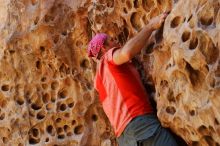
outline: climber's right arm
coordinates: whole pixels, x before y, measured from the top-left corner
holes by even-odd
[[[120,49],[115,50],[113,54],[113,60],[116,65],[120,65],[127,62],[133,58],[134,56],[138,54],[145,45],[151,35],[154,30],[159,29],[161,25],[164,21],[167,15],[167,13],[164,13],[154,18],[144,27],[143,28],[136,36],[132,38]]]

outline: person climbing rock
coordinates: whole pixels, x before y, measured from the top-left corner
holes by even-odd
[[[131,59],[140,52],[145,45],[153,31],[159,29],[167,16],[167,12],[160,15],[152,19],[137,35],[132,38],[123,46],[121,46],[112,39],[111,37],[104,33],[96,34],[89,43],[87,48],[88,56],[93,58],[97,63],[96,75],[94,81],[94,87],[98,92],[100,101],[107,116],[114,130],[119,146],[178,146],[174,138],[168,130],[162,127],[153,110],[150,104],[148,96],[140,77]]]

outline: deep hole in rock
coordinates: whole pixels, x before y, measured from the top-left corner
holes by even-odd
[[[215,132],[215,129],[211,126],[208,127],[210,132],[213,133]]]
[[[49,142],[49,138],[47,137],[45,140],[45,142]]]
[[[63,132],[63,129],[60,127],[57,128],[57,133],[59,134]]]
[[[127,14],[128,12],[126,8],[123,8],[124,13]]]
[[[29,144],[36,144],[40,142],[40,139],[37,139],[29,137]]]
[[[53,41],[55,44],[58,43],[59,39],[60,39],[59,36],[60,35],[56,35],[53,37]]]
[[[74,106],[74,102],[72,102],[68,104],[68,107],[71,108]]]
[[[4,120],[5,116],[5,113],[2,113],[0,116],[0,120]]]
[[[169,102],[175,102],[176,101],[173,93],[173,90],[169,89],[167,94],[167,98]]]
[[[186,70],[188,71],[190,80],[192,85],[195,87],[199,87],[200,86],[204,83],[205,77],[203,74],[204,73],[202,73],[198,70],[193,69],[193,68],[187,61],[186,66]]]
[[[41,69],[42,65],[40,60],[39,60],[37,61],[36,62],[36,67],[37,69]]]
[[[34,25],[37,25],[39,21],[39,17],[37,16],[34,21]]]
[[[152,8],[153,6],[154,8],[155,2],[154,4],[154,0],[142,0],[142,5],[145,11],[149,12]]]
[[[166,108],[166,112],[172,115],[173,115],[177,112],[176,111],[175,107],[171,106],[169,106]]]
[[[53,132],[53,126],[52,125],[48,125],[46,129],[49,134],[52,134]]]
[[[160,5],[162,5],[164,1],[165,0],[157,0],[157,3]]]
[[[11,54],[14,54],[15,52],[15,50],[9,50],[10,55]]]
[[[59,69],[60,73],[66,74],[66,72],[67,66],[63,63],[61,64]]]
[[[197,141],[193,141],[192,144],[192,146],[200,146],[199,142]]]
[[[65,137],[65,135],[64,134],[60,134],[59,136],[58,134],[58,139],[64,139]]]
[[[89,61],[87,59],[83,59],[80,64],[81,67],[84,68],[84,69],[89,67]]]
[[[173,66],[169,63],[166,67],[166,71],[167,70]]]
[[[50,23],[49,22],[54,20],[54,17],[46,14],[44,18],[44,20],[46,23]]]
[[[218,125],[219,125],[219,123],[218,119],[215,118],[215,124]]]
[[[83,46],[83,42],[82,42],[78,40],[77,42],[76,40],[76,46],[81,48]]]
[[[70,131],[70,127],[68,125],[64,125],[64,131],[67,132],[68,132],[69,129]]]
[[[76,124],[76,120],[72,120],[71,124],[72,122],[72,125],[74,125]]]
[[[56,121],[56,123],[59,123],[63,120],[61,118],[57,118]]]
[[[127,27],[124,27],[123,31],[124,33],[124,39],[127,41],[129,35],[129,31]]]
[[[48,79],[46,77],[42,77],[41,80],[41,82],[44,82]]]
[[[70,113],[66,113],[63,115],[67,118],[70,118]]]
[[[114,1],[112,0],[111,1],[107,1],[107,7],[112,8],[114,7]]]
[[[3,90],[1,91],[9,91],[9,85],[2,85],[1,89]]]
[[[128,8],[128,9],[132,9],[132,2],[131,4],[130,0],[127,0],[126,3],[126,4]]]
[[[196,112],[195,110],[190,110],[189,112],[191,116],[195,116]]]
[[[41,120],[45,118],[45,115],[43,111],[39,112],[37,115],[37,119],[40,120]]]
[[[187,21],[188,22],[192,19],[193,15],[191,14]]]
[[[39,130],[35,128],[33,128],[32,131],[34,137],[38,137],[39,135]]]
[[[36,5],[38,2],[38,0],[31,0],[31,4],[34,5]]]
[[[139,0],[134,0],[134,7],[137,8],[139,7]]]
[[[149,23],[146,15],[143,15],[142,19],[145,25]]]
[[[127,28],[125,27],[124,27],[122,32],[119,34],[118,38],[119,42],[121,45],[125,44],[128,38],[129,34],[129,32]]]
[[[33,111],[29,113],[30,117],[35,117],[35,115]]]
[[[93,121],[97,121],[98,120],[98,116],[94,114],[93,113],[92,118]]]
[[[67,132],[67,136],[72,136],[74,134],[71,132]]]
[[[199,48],[202,53],[205,57],[206,58],[206,62],[209,64],[211,64],[216,62],[219,56],[219,50],[215,45],[211,39],[205,40],[205,35],[204,37],[202,36],[201,35],[200,40],[201,43]]]
[[[66,109],[66,103],[65,105],[64,103],[60,105],[60,109],[61,111],[65,111]]]
[[[31,106],[32,109],[37,110],[41,109],[42,107],[42,105],[35,103],[34,102]]]
[[[40,46],[41,53],[42,52],[46,51],[45,50],[45,47],[44,46]]]
[[[195,49],[198,45],[198,38],[197,37],[193,37],[190,42],[189,47],[190,51],[191,50]]]
[[[44,83],[41,85],[44,90],[46,90],[48,87],[49,86],[45,83]]]
[[[6,108],[7,103],[8,105],[8,100],[4,99],[2,101],[1,99],[0,107],[5,108]]]
[[[156,43],[160,43],[163,39],[163,32],[164,26],[163,28],[164,22],[161,27],[160,26],[159,31],[158,29],[155,35]]]
[[[169,87],[168,81],[164,80],[163,79],[160,83],[160,87],[161,85],[164,89],[164,87]]]
[[[189,40],[191,33],[188,31],[184,31],[182,35],[182,41],[185,42],[188,40]]]
[[[217,67],[216,72],[215,70],[215,75],[216,77],[220,77],[220,62],[219,60]]]
[[[147,54],[151,54],[153,52],[155,43],[153,42],[151,42],[146,48],[145,54],[146,53]]]
[[[209,132],[208,128],[204,125],[201,125],[198,129],[199,133],[203,135],[205,135],[209,133]]]
[[[62,35],[65,36],[67,35],[67,30],[66,30],[62,32]]]
[[[74,133],[78,135],[78,134],[82,134],[84,129],[85,128],[81,125],[79,125],[75,127],[74,132]]]
[[[211,136],[207,135],[203,137],[209,146],[214,146],[215,142]]]
[[[53,109],[53,104],[52,103],[48,103],[46,106],[46,109],[49,111]]]
[[[65,89],[61,89],[63,90],[60,90],[58,94],[59,94],[59,98],[62,98],[63,99],[67,97],[68,95],[68,91]]]
[[[72,108],[74,106],[74,102],[72,97],[69,97],[66,101],[67,104],[69,108]]]
[[[58,89],[59,85],[59,82],[57,81],[53,81],[51,84],[51,89],[54,90]]]
[[[7,144],[9,140],[7,137],[3,137],[2,139],[4,144]]]
[[[22,96],[18,96],[20,97],[17,97],[16,101],[19,105],[23,105],[24,103],[24,97]]]
[[[56,95],[52,95],[54,96],[51,96],[51,102],[53,102],[53,104],[56,100]]]
[[[43,96],[43,99],[42,99],[44,103],[48,103],[50,100],[50,95],[47,93],[46,92]]]
[[[141,21],[140,23],[141,13],[139,12],[135,12],[133,13],[132,14],[130,20],[131,23],[134,29],[138,31],[141,29]]]
[[[179,16],[175,16],[177,17],[173,18],[172,22],[171,20],[171,25],[170,23],[171,28],[175,28],[180,25],[181,22],[182,24],[182,18]]]
[[[213,22],[213,17],[201,16],[203,17],[199,17],[201,18],[199,19],[202,25],[208,26],[212,24]]]

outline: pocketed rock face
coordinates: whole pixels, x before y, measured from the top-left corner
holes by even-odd
[[[127,40],[135,35],[151,18],[164,12],[172,10],[165,23],[165,27],[152,35],[151,40],[136,59],[137,66],[140,70],[144,83],[149,84],[153,92],[155,84],[155,99],[157,103],[158,115],[163,125],[169,127],[189,144],[194,146],[201,145],[220,145],[219,107],[220,95],[219,65],[220,1],[216,0],[118,0],[49,0],[45,1],[33,0],[1,0],[0,5],[0,112],[0,145],[11,145],[15,146],[32,145],[99,146],[116,146],[116,141],[108,120],[103,111],[93,86],[93,79],[95,71],[95,63],[88,59],[86,53],[87,43],[96,32],[106,32],[123,45]]]
[[[158,115],[163,125],[170,127],[173,131],[179,135],[190,145],[197,146],[197,145],[208,146],[220,145],[220,127],[219,123],[220,119],[219,114],[220,88],[220,80],[219,76],[220,66],[219,54],[220,44],[220,0],[180,0],[173,8],[170,14],[167,18],[165,24],[163,37],[164,37],[163,47],[158,47],[154,52],[153,74],[156,87],[156,95]]]
[[[87,44],[90,32],[87,28],[87,8],[88,2],[82,1],[77,1],[49,0],[45,1],[31,0],[5,0],[0,2],[0,16],[1,20],[0,27],[0,69],[0,126],[0,146],[46,145],[55,146],[76,146],[80,145],[92,146],[96,146],[100,145],[105,146],[115,145],[115,139],[109,123],[98,101],[98,96],[94,91],[92,83],[93,73],[92,66],[87,57],[84,49]],[[86,7],[82,9],[79,7]]]

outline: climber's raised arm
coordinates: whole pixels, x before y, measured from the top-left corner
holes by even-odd
[[[167,15],[167,13],[164,13],[150,20],[150,22],[144,27],[143,28],[137,35],[132,38],[120,49],[115,50],[113,54],[113,60],[115,64],[120,65],[126,62],[127,62],[140,52],[142,48],[143,48],[154,30],[159,29],[161,25],[164,21]]]

